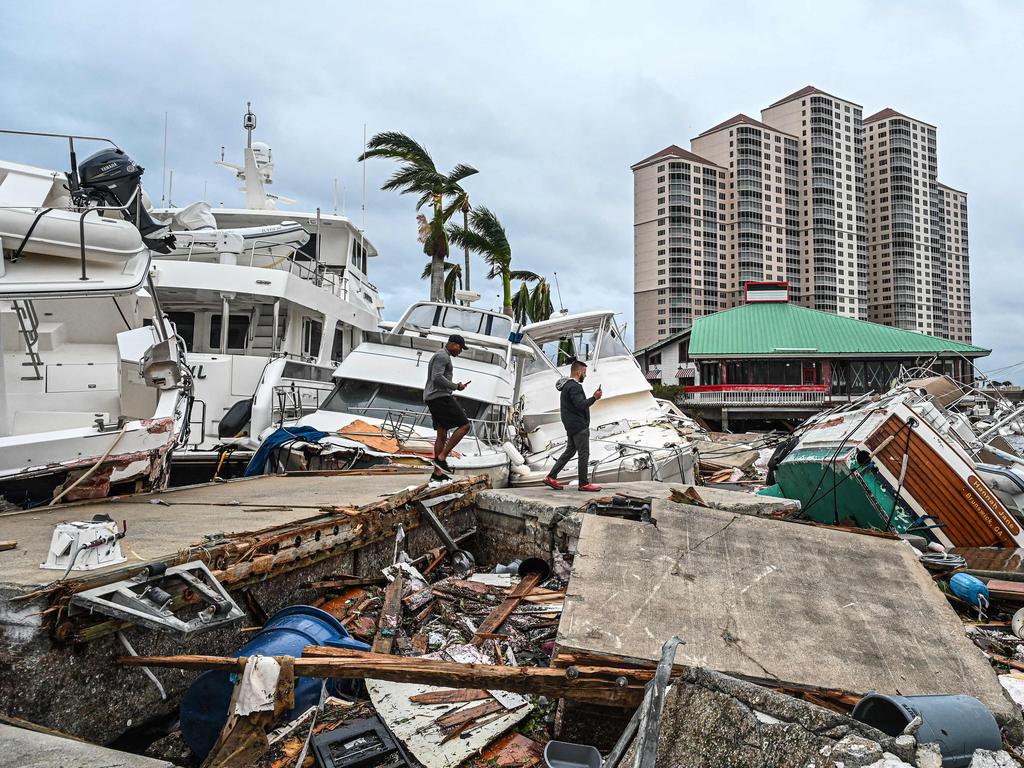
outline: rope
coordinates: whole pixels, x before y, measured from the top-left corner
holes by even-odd
[[[126,423],[122,428],[113,442],[99,459],[84,473],[73,483],[58,494],[47,506],[55,506],[62,498],[86,479],[91,476],[96,469],[103,463],[122,438],[127,430],[128,424]]]

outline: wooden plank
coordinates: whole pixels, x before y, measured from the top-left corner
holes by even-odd
[[[459,728],[480,718],[504,710],[503,705],[498,701],[491,699],[475,706],[464,708],[459,708],[440,717],[435,721],[438,726],[444,729],[453,728]]]
[[[393,646],[395,635],[401,622],[403,604],[401,598],[404,581],[403,575],[400,571],[386,589],[382,608],[379,615],[377,629],[372,648],[374,653],[390,654]]]
[[[449,689],[445,690],[430,691],[410,696],[409,700],[414,703],[423,704],[443,704],[469,702],[491,698],[489,693],[485,690],[477,689]]]
[[[990,579],[987,584],[989,591],[990,597],[1015,602],[1020,602],[1024,603],[1024,582],[999,579]]]
[[[308,645],[303,651],[303,657],[295,659],[295,675],[300,676],[330,678],[368,679],[445,687],[496,690],[572,699],[610,706],[636,707],[642,699],[645,685],[653,676],[653,671],[611,667],[577,667],[562,669],[453,663],[413,657],[404,657]],[[247,659],[213,656],[131,656],[118,659],[123,665],[202,670],[214,669],[236,672],[244,668]]]
[[[543,577],[542,573],[530,573],[523,577],[519,584],[511,591],[506,599],[492,610],[478,628],[471,642],[474,645],[479,646],[486,640],[488,635],[493,636],[528,594],[539,584]]]
[[[0,551],[6,551],[15,549],[17,546],[17,540],[4,540],[0,542]]]

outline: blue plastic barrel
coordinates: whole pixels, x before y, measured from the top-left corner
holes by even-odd
[[[1001,733],[995,718],[985,705],[976,698],[962,695],[931,695],[903,696],[868,693],[858,703],[852,713],[853,718],[895,737],[901,734],[906,726],[918,715],[923,721],[917,736],[918,743],[936,743],[940,746],[944,768],[956,768],[969,765],[975,750],[982,749],[997,751],[1002,749]]]
[[[328,645],[356,650],[371,650],[368,645],[352,638],[338,620],[326,612],[312,606],[296,605],[284,609],[275,614],[253,638],[232,655],[237,658],[244,656],[301,656],[306,645]],[[214,745],[227,718],[230,701],[237,674],[223,671],[208,671],[199,677],[185,693],[180,706],[180,725],[184,740],[199,758],[204,759]],[[283,717],[286,722],[318,703],[321,685],[319,678],[297,677],[295,683],[295,707]],[[333,680],[328,683],[332,693],[352,690],[352,681]]]
[[[977,607],[987,607],[989,603],[989,591],[987,585],[979,579],[967,573],[958,573],[953,575],[949,582],[951,590],[956,596]]]

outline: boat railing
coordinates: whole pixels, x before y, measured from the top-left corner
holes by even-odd
[[[368,406],[364,407],[355,406],[346,408],[346,413],[361,417],[371,418],[380,421],[380,432],[367,433],[367,436],[379,437],[383,435],[394,439],[398,442],[400,449],[407,443],[419,436],[417,429],[422,428],[432,429],[429,412],[410,409]],[[473,440],[460,443],[460,450],[463,454],[470,453],[480,456],[484,454],[484,447],[489,448],[489,453],[499,450],[502,443],[508,439],[508,426],[505,419],[485,419],[471,418],[469,435]],[[345,435],[358,435],[361,433],[349,431],[347,428],[340,431]],[[432,436],[422,436],[422,439],[431,440]]]
[[[291,382],[285,384],[276,385],[272,391],[273,410],[270,422],[280,428],[286,422],[295,421],[318,410],[333,389],[333,384],[326,382],[320,385],[313,382],[302,384]]]
[[[377,293],[377,288],[367,281],[328,270],[325,265],[315,262],[311,266],[298,258],[300,251],[292,246],[269,239],[257,239],[247,246],[242,256],[248,255],[247,266],[271,269],[280,269],[327,290],[333,295],[347,302],[359,296],[358,288],[365,288],[368,292]],[[175,231],[174,238],[188,239],[188,247],[184,261],[191,262],[195,252],[196,245],[202,241],[202,232]],[[256,264],[257,256],[273,257],[281,248],[289,248],[290,252],[267,264]]]
[[[683,396],[683,403],[687,405],[729,406],[824,406],[826,402],[834,399],[829,395],[829,385],[737,385],[703,385],[686,387]]]

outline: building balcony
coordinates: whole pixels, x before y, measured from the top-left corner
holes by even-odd
[[[820,407],[831,400],[829,385],[733,385],[725,384],[689,386],[684,389],[683,402],[687,406],[740,407]]]

